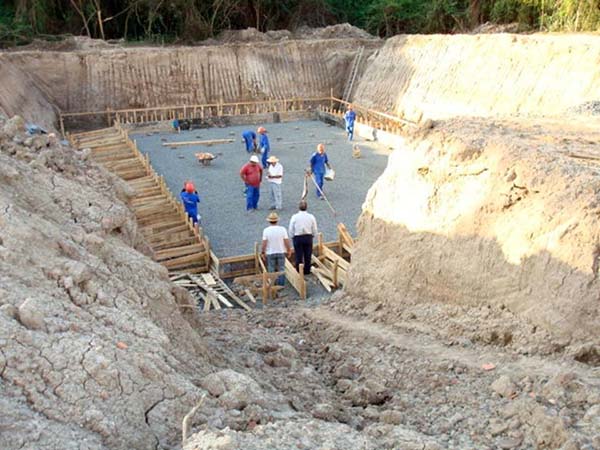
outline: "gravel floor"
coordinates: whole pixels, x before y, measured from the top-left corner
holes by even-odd
[[[245,198],[242,191],[243,184],[239,177],[239,170],[249,158],[241,141],[242,130],[257,128],[248,125],[223,128],[213,128],[162,134],[132,134],[142,152],[149,154],[154,169],[163,176],[172,192],[178,195],[185,179],[194,181],[201,198],[200,209],[204,231],[210,240],[213,251],[220,257],[253,253],[254,242],[260,241],[269,211],[269,202],[266,182],[262,185],[258,211],[250,213],[245,212]],[[362,159],[353,159],[351,145],[347,142],[344,130],[318,121],[300,121],[296,122],[267,124],[271,145],[271,154],[279,157],[284,168],[283,191],[283,207],[280,224],[287,227],[291,216],[297,211],[297,205],[302,192],[304,171],[318,142],[325,143],[330,162],[336,173],[335,181],[325,183],[325,193],[336,211],[335,217],[325,202],[316,199],[314,185],[310,186],[309,211],[314,214],[326,242],[337,239],[336,224],[342,221],[354,235],[355,224],[361,211],[361,206],[368,190],[385,168],[390,150],[376,143],[358,139],[353,142],[361,145]],[[209,146],[184,146],[173,149],[162,146],[161,138],[171,141],[184,141],[233,138],[234,143]],[[219,156],[207,167],[200,165],[193,154],[197,152],[209,152]]]

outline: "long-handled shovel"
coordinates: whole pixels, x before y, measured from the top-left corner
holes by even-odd
[[[314,177],[311,173],[310,176],[307,172],[307,177],[311,177],[310,178],[322,197],[323,197],[326,202],[331,210],[335,218],[337,216],[337,212],[336,211],[331,204],[322,190],[319,186],[314,178]]]

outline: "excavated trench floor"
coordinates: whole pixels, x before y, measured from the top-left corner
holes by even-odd
[[[173,133],[131,133],[141,151],[150,156],[151,164],[159,174],[163,175],[172,193],[179,193],[185,180],[193,180],[201,197],[200,212],[202,216],[202,226],[211,243],[211,248],[218,257],[230,256],[254,253],[254,243],[260,240],[269,210],[268,192],[264,181],[261,187],[261,194],[258,212],[246,213],[242,182],[239,177],[239,170],[249,158],[241,141],[241,134],[245,129],[257,129],[258,124],[220,128],[209,128]],[[282,225],[287,226],[290,218],[297,210],[297,205],[303,191],[304,171],[309,165],[309,160],[319,142],[325,143],[330,162],[336,172],[335,180],[325,184],[325,192],[335,212],[324,202],[316,199],[314,184],[309,186],[309,211],[316,216],[320,231],[324,234],[325,241],[337,240],[337,223],[343,222],[354,235],[355,225],[368,190],[385,168],[391,150],[377,143],[357,139],[352,143],[348,142],[343,129],[325,124],[319,121],[297,121],[293,122],[266,124],[271,144],[271,154],[278,157],[284,168],[283,195],[283,211],[279,212]],[[209,147],[201,145],[171,148],[163,146],[163,142],[205,140],[234,139],[231,143],[213,145]],[[209,166],[201,166],[193,155],[198,152],[210,152],[218,157]],[[361,149],[361,159],[352,158],[352,144],[358,144]]]
[[[449,345],[427,334],[395,328],[339,313],[326,304],[315,307],[299,303],[287,308],[270,308],[250,313],[230,311],[199,317],[201,334],[216,356],[216,365],[248,376],[257,381],[264,391],[265,411],[255,407],[227,409],[212,395],[199,414],[200,429],[230,429],[242,432],[251,431],[255,425],[284,419],[288,421],[318,418],[332,424],[343,423],[368,436],[384,448],[401,448],[387,445],[407,433],[406,440],[422,444],[403,448],[454,448],[459,449],[558,448],[568,432],[576,436],[572,441],[591,444],[585,448],[594,449],[598,431],[585,415],[585,398],[600,394],[597,372],[587,366],[574,364],[567,359],[520,355],[506,348],[468,343],[461,345]],[[302,434],[311,434],[310,425],[304,424],[298,436],[272,437],[271,443],[284,441],[292,448],[304,448]],[[495,368],[486,370],[483,365],[492,363]]]

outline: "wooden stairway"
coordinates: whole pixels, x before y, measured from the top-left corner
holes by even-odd
[[[209,273],[210,251],[208,240],[195,230],[181,203],[175,199],[166,186],[164,179],[156,174],[150,165],[148,158],[142,155],[134,142],[129,139],[125,130],[116,125],[115,127],[70,135],[70,141],[78,149],[91,148],[93,159],[127,182],[137,193],[131,202],[140,230],[154,251],[154,260],[166,267],[170,272]]]

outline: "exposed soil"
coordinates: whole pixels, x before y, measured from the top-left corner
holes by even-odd
[[[210,393],[196,418],[200,432],[187,443],[185,449],[232,448],[319,448],[344,449],[353,441],[356,449],[427,448],[571,448],[581,448],[594,448],[600,443],[597,426],[600,397],[600,383],[597,370],[566,357],[549,357],[524,356],[501,347],[464,342],[457,345],[445,343],[428,333],[415,331],[421,322],[413,319],[410,332],[336,313],[327,306],[307,309],[293,306],[287,309],[276,308],[250,314],[231,312],[201,318],[204,339],[223,359],[218,363],[226,372],[201,382]],[[233,405],[225,379],[233,377],[232,370],[256,381],[247,404]],[[347,300],[338,296],[337,303]]]

